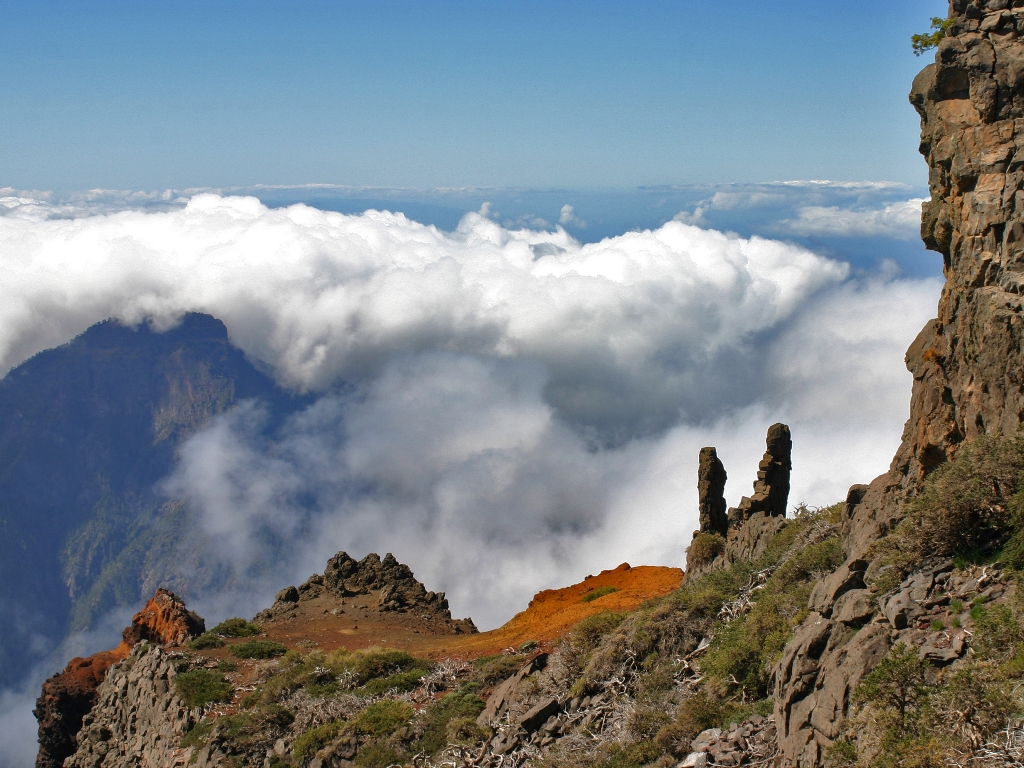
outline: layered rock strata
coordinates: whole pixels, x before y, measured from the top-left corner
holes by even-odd
[[[737,528],[754,515],[760,513],[774,517],[785,517],[790,487],[792,441],[789,426],[777,422],[769,428],[766,439],[766,450],[758,467],[757,477],[751,496],[742,498],[738,507],[728,510],[728,524],[730,528]]]
[[[97,692],[112,666],[128,656],[135,645],[143,641],[160,645],[179,645],[205,631],[203,619],[187,610],[183,601],[170,591],[161,588],[133,618],[131,625],[122,632],[122,641],[116,648],[85,658],[74,658],[63,671],[45,681],[34,712],[39,724],[39,750],[36,763],[37,768],[59,768],[77,748],[77,738],[85,717],[97,701]]]

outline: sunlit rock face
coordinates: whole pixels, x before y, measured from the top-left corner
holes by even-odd
[[[939,301],[937,318],[927,324],[907,351],[906,362],[914,377],[910,416],[890,471],[867,486],[853,486],[843,511],[843,545],[849,560],[811,596],[811,614],[788,646],[776,671],[775,714],[785,766],[821,766],[826,748],[839,733],[838,724],[850,709],[850,692],[886,653],[893,633],[907,625],[887,616],[884,631],[870,631],[876,623],[853,635],[843,626],[851,621],[858,626],[875,616],[863,603],[863,578],[880,564],[871,561],[871,545],[900,519],[904,503],[915,495],[928,473],[952,459],[960,446],[981,436],[1016,432],[1024,416],[1024,41],[1024,11],[1005,0],[953,0],[950,7],[955,20],[937,49],[936,61],[916,76],[909,99],[922,118],[921,151],[928,163],[931,199],[923,205],[922,236],[927,247],[942,254],[946,281]],[[911,584],[905,588],[907,603],[916,605]]]

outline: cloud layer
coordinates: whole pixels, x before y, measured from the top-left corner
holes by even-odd
[[[452,233],[383,211],[346,216],[301,205],[270,210],[251,198],[203,194],[164,210],[96,213],[90,202],[57,204],[31,196],[8,196],[0,223],[0,371],[109,317],[167,327],[186,311],[206,311],[225,321],[233,342],[290,388],[313,395],[312,404],[268,438],[260,403],[247,403],[216,420],[182,447],[179,469],[164,483],[167,494],[188,500],[197,522],[196,553],[236,576],[233,588],[188,596],[210,619],[257,610],[283,585],[320,570],[333,551],[392,551],[433,589],[447,590],[455,614],[473,616],[484,629],[505,621],[540,588],[564,585],[623,561],[680,565],[696,519],[696,456],[702,445],[717,445],[729,473],[729,502],[750,491],[768,425],[779,419],[792,425],[795,446],[792,503],[827,504],[885,469],[896,447],[909,400],[910,378],[901,361],[906,347],[934,310],[939,281],[898,279],[886,268],[869,277],[793,244],[726,234],[677,222],[583,245],[563,230],[506,229],[483,214],[468,214]],[[2,720],[15,728],[23,715],[8,694]]]

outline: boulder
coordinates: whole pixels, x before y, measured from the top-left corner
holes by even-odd
[[[275,595],[275,603],[297,603],[299,600],[299,590],[294,586],[290,586],[281,590]]]
[[[559,713],[560,707],[556,698],[548,697],[543,699],[518,718],[518,722],[521,727],[529,733],[537,730],[551,717]]]
[[[526,677],[544,668],[548,658],[548,654],[539,654],[524,665],[513,675],[497,686],[488,698],[484,709],[477,718],[477,724],[484,728],[496,721],[512,700],[519,685]]]
[[[821,580],[813,589],[809,600],[808,607],[826,617],[831,616],[836,600],[850,590],[865,588],[864,573],[868,564],[862,559],[852,559],[843,564],[835,571]]]
[[[861,624],[870,620],[875,613],[875,607],[872,593],[866,589],[854,589],[845,593],[836,600],[833,610],[832,619],[850,625]]]

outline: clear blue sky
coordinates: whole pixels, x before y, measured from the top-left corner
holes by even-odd
[[[542,2],[325,2],[321,0],[122,2],[0,2],[0,43],[6,66],[0,85],[0,186],[64,191],[91,188],[150,189],[321,182],[347,185],[588,187],[809,179],[887,179],[919,185],[926,181],[925,165],[916,153],[918,122],[906,99],[912,77],[931,57],[914,58],[908,38],[946,10],[943,0],[784,1]]]

